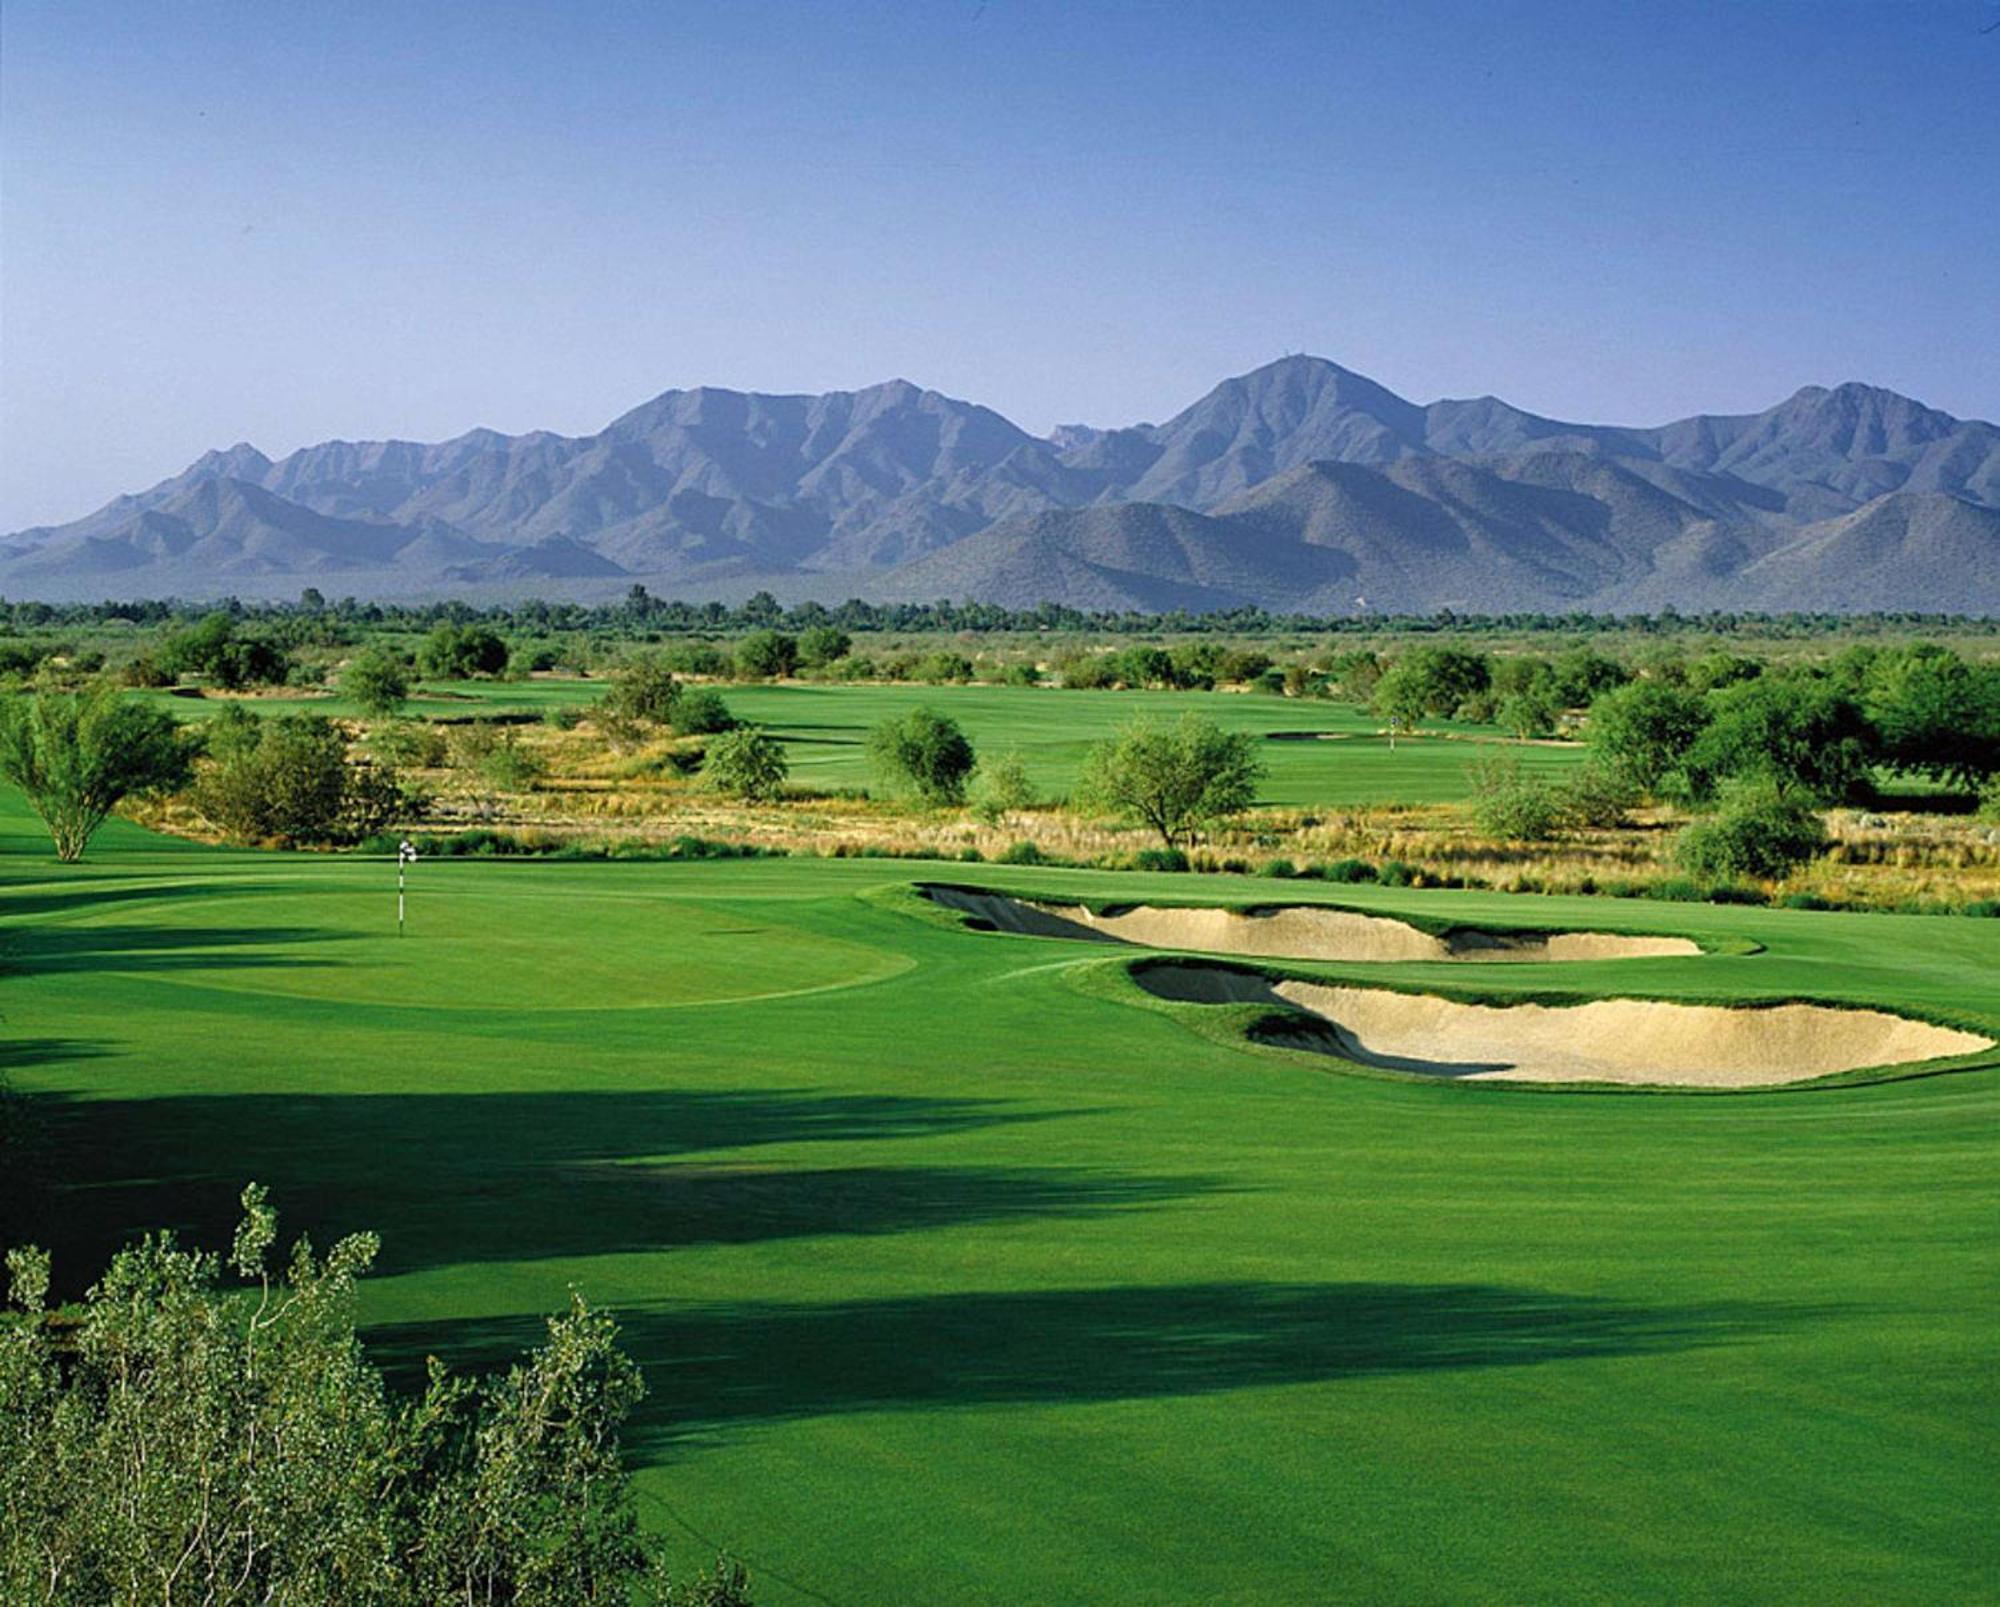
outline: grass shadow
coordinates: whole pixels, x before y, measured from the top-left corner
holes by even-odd
[[[338,962],[272,951],[305,944],[345,941],[346,934],[310,927],[171,927],[113,924],[68,926],[16,926],[0,928],[0,974],[20,975],[111,970],[127,972],[321,966]]]
[[[50,1244],[67,1287],[90,1279],[114,1250],[143,1230],[164,1225],[203,1245],[227,1244],[238,1216],[237,1193],[250,1178],[266,1184],[290,1234],[307,1231],[318,1243],[363,1228],[380,1233],[386,1274],[460,1263],[532,1261],[837,1234],[873,1234],[1150,1206],[1219,1188],[1213,1179],[1054,1168],[857,1164],[755,1154],[776,1147],[923,1138],[1084,1113],[1025,1109],[1003,1101],[765,1091],[655,1090],[545,1094],[181,1097],[144,1100],[74,1100],[38,1095],[56,1187]]]
[[[633,1428],[632,1444],[645,1457],[739,1426],[852,1412],[1187,1396],[1379,1375],[1554,1363],[1681,1350],[1743,1341],[1812,1315],[1800,1308],[1773,1305],[1653,1306],[1540,1290],[1469,1284],[1220,1282],[955,1294],[847,1303],[661,1307],[619,1312],[623,1346],[645,1369],[649,1392]],[[399,1380],[419,1377],[423,1357],[433,1352],[473,1369],[499,1365],[543,1338],[537,1319],[395,1325],[370,1331],[369,1346]]]

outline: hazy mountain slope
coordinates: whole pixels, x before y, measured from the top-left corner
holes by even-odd
[[[765,395],[710,388],[664,392],[587,437],[475,430],[441,443],[328,441],[273,461],[248,444],[206,454],[181,473],[74,522],[0,538],[0,594],[99,596],[109,575],[129,593],[283,592],[333,573],[376,595],[602,590],[627,577],[697,596],[743,576],[794,577],[798,591],[1061,600],[1253,598],[1272,607],[1429,609],[1601,606],[1835,606],[1874,606],[1873,573],[1910,607],[1957,608],[1968,591],[1957,565],[1985,559],[1979,511],[2000,509],[2000,431],[1869,386],[1809,387],[1761,414],[1700,416],[1649,429],[1543,418],[1492,396],[1419,405],[1327,360],[1296,355],[1224,382],[1167,422],[1107,430],[1076,424],[1037,440],[991,410],[901,381],[826,395]]]

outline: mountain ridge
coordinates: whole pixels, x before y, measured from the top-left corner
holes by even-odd
[[[732,592],[751,577],[794,595],[935,596],[1026,603],[1166,595],[1319,613],[1361,608],[1722,606],[2000,610],[2000,430],[1860,382],[1804,387],[1759,414],[1705,414],[1645,428],[1545,418],[1492,396],[1417,403],[1327,359],[1294,355],[1224,381],[1164,422],[1106,429],[1074,424],[1036,438],[994,410],[898,379],[852,391],[771,395],[712,387],[664,391],[585,436],[475,429],[445,441],[325,441],[273,460],[246,441],[204,454],[179,474],[74,521],[0,536],[0,595],[101,596],[108,584],[181,595],[266,594],[332,581],[371,596],[432,596],[466,590],[598,594],[638,580],[694,597]]]

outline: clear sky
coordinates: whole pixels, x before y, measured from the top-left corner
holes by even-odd
[[[1969,417],[2000,414],[2000,0],[1361,3],[730,0],[726,3],[6,0],[0,28],[0,529],[74,517],[242,438],[275,455],[325,437],[448,437],[475,425],[585,433],[661,389],[701,384],[811,392],[901,376],[996,407],[1029,429],[1167,417],[1221,378],[1299,349],[1331,357],[1416,400],[1491,392],[1547,414],[1629,423],[1766,406],[1806,383],[1879,382]]]

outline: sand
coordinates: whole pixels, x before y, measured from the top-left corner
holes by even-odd
[[[1483,962],[1547,962],[1692,955],[1700,953],[1699,945],[1682,937],[1629,936],[1601,933],[1514,934],[1459,931],[1442,938],[1395,919],[1311,905],[1282,906],[1244,911],[1197,907],[1128,906],[1097,913],[1083,906],[1041,903],[973,890],[933,886],[923,889],[931,899],[1006,932],[1258,957],[1354,962],[1470,961]]]
[[[1725,1088],[1776,1086],[1850,1070],[1904,1065],[1992,1049],[1993,1041],[1980,1035],[1873,1010],[1802,1004],[1737,1008],[1628,999],[1559,1006],[1469,1004],[1434,996],[1272,979],[1219,967],[1167,964],[1135,970],[1135,980],[1158,997],[1187,1002],[1289,1004],[1325,1023],[1324,1029],[1308,1028],[1284,1041],[1380,1069],[1467,1080],[1598,1083]]]

